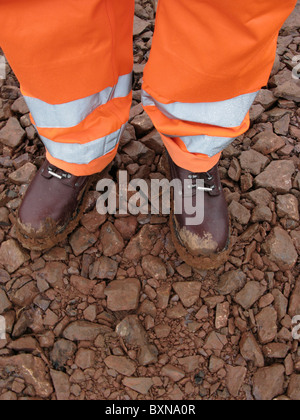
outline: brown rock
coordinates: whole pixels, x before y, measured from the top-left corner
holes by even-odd
[[[245,286],[236,296],[234,300],[246,310],[250,309],[254,304],[257,301],[262,297],[265,292],[265,288],[258,282],[253,281],[249,281]]]
[[[46,371],[46,367],[43,361],[39,358],[33,356],[29,354],[20,354],[20,355],[9,357],[4,357],[0,358],[0,368],[6,368],[10,367],[10,375],[23,378],[27,384],[33,386],[37,396],[43,398],[49,398],[53,391],[50,381],[47,377]]]
[[[114,226],[115,224],[116,229],[120,232],[124,240],[129,240],[135,235],[137,228],[138,225],[137,218],[133,216],[129,216],[129,217],[118,219],[116,220]]]
[[[238,397],[241,388],[244,383],[245,378],[247,373],[247,369],[244,367],[234,367],[227,365],[226,369],[227,373],[226,380],[226,385],[228,390],[233,397]]]
[[[277,313],[274,308],[270,307],[266,307],[256,317],[257,326],[259,339],[262,344],[266,344],[272,342],[275,338],[277,334]]]
[[[300,315],[300,278],[298,278],[295,287],[291,296],[289,307],[289,311],[288,312],[292,319],[295,316]]]
[[[2,269],[0,269],[0,284],[5,284],[9,282],[10,280],[10,275],[7,273],[8,272]]]
[[[242,169],[247,170],[253,175],[259,175],[269,162],[268,158],[252,149],[251,150],[242,152],[240,158],[240,162]]]
[[[137,16],[135,16],[134,19],[134,26],[133,35],[136,36],[141,34],[150,26],[148,21],[141,19]]]
[[[245,207],[236,201],[233,200],[229,206],[229,212],[234,219],[239,223],[245,225],[249,223],[251,216],[251,212]]]
[[[107,297],[107,305],[110,310],[115,311],[125,311],[136,310],[138,306],[141,288],[140,281],[137,279],[126,279],[124,280],[120,280],[112,281],[105,290],[104,292]]]
[[[184,306],[188,308],[194,305],[198,300],[200,296],[201,287],[201,283],[199,282],[178,282],[173,285],[174,290],[178,295],[180,299]]]
[[[240,342],[240,348],[241,354],[246,361],[252,361],[256,367],[264,367],[264,359],[263,354],[255,338],[251,332],[247,332],[245,333],[244,333]]]
[[[143,114],[136,116],[131,122],[131,124],[135,129],[136,134],[137,138],[141,138],[145,136],[149,133],[154,129],[153,123],[152,121],[146,112],[143,112]]]
[[[284,392],[284,374],[285,370],[283,366],[277,364],[272,366],[260,369],[254,374],[253,379],[253,394],[256,400],[264,401],[268,400],[272,400],[273,398],[283,394]]]
[[[147,299],[143,301],[138,310],[138,314],[148,315],[154,318],[156,317],[157,312],[156,307],[154,303]]]
[[[43,255],[43,259],[50,262],[53,261],[61,261],[63,262],[67,260],[67,253],[65,249],[64,248],[56,247],[47,252]]]
[[[266,168],[267,169],[255,178],[255,182],[258,187],[266,188],[272,191],[274,190],[279,193],[288,193],[292,187],[292,176],[295,171],[295,167],[293,161],[282,160],[280,161],[274,161]]]
[[[199,310],[195,316],[197,320],[202,320],[207,319],[209,315],[208,311],[208,307],[204,305],[203,305],[200,310]]]
[[[192,277],[192,267],[185,263],[184,263],[177,267],[176,268],[177,271],[182,277],[186,278],[188,278]]]
[[[0,142],[5,145],[9,147],[14,148],[18,147],[22,142],[24,139],[26,135],[26,133],[21,126],[17,118],[13,117],[11,117],[8,121],[4,128],[3,127],[0,131]]]
[[[99,214],[97,210],[88,213],[83,216],[81,220],[81,223],[89,232],[94,233],[98,231],[99,227],[103,225],[105,222],[107,217],[108,216]]]
[[[13,112],[24,115],[24,114],[28,114],[30,112],[26,103],[24,97],[21,96],[12,104],[11,109]]]
[[[265,89],[261,89],[257,96],[255,100],[255,103],[257,103],[261,104],[264,108],[264,109],[268,109],[277,102],[277,98],[274,95],[272,91]]]
[[[294,195],[290,194],[285,194],[287,195],[278,195],[276,199],[277,207],[277,213],[279,217],[286,217],[293,220],[298,221],[299,221],[299,205],[298,200]]]
[[[276,134],[283,136],[287,136],[289,132],[290,122],[290,116],[291,115],[287,114],[284,116],[279,120],[274,123],[274,130]]]
[[[221,369],[224,367],[224,361],[221,359],[213,355],[214,356],[211,356],[209,364],[209,371],[212,373],[216,373]]]
[[[185,376],[185,372],[180,369],[172,365],[168,364],[162,368],[161,373],[162,376],[166,376],[170,378],[172,381],[177,382],[184,378]]]
[[[165,324],[160,324],[156,326],[155,327],[155,333],[158,339],[165,338],[166,338],[170,335],[171,329],[171,327]]]
[[[102,227],[100,235],[100,239],[103,249],[103,253],[106,257],[110,257],[119,254],[123,251],[124,247],[125,246],[124,241],[121,235],[117,230],[112,223],[108,222],[102,226]]]
[[[265,131],[260,133],[252,139],[255,143],[253,147],[253,149],[265,155],[271,154],[271,153],[275,152],[285,146],[285,142],[282,137],[278,136],[275,134],[269,131]]]
[[[117,325],[116,330],[117,334],[125,340],[126,344],[135,348],[137,347],[139,348],[138,361],[140,365],[145,366],[157,362],[157,358],[158,352],[154,345],[149,344],[146,332],[142,325],[137,316],[133,315],[130,315]]]
[[[131,376],[135,373],[136,369],[136,366],[134,362],[125,357],[119,356],[108,356],[104,361],[104,362],[108,368],[113,369],[119,373],[125,376]]]
[[[47,326],[53,327],[58,323],[59,319],[59,318],[54,312],[49,309],[48,309],[45,314],[45,316],[43,322],[44,325]]]
[[[216,314],[215,325],[216,329],[220,329],[226,327],[227,327],[230,313],[230,306],[228,302],[225,302],[217,305]]]
[[[157,279],[158,280],[165,280],[167,277],[167,272],[165,264],[163,262],[159,257],[155,257],[151,255],[150,255],[143,257],[142,263],[142,267],[146,276]]]
[[[69,400],[70,396],[70,384],[69,377],[67,374],[53,370],[51,370],[50,373],[54,386],[57,400],[60,401],[65,401]]]
[[[51,360],[55,369],[59,369],[63,368],[66,364],[68,360],[72,359],[76,351],[76,347],[75,343],[72,342],[64,339],[61,339],[56,342],[55,343],[51,352],[50,355]]]
[[[198,356],[186,356],[188,357],[178,358],[178,363],[182,366],[185,371],[185,372],[189,373],[196,372],[199,367],[200,361],[200,357]]]
[[[300,400],[300,375],[294,374],[291,377],[288,389],[288,394],[287,392],[288,397],[292,400]]]
[[[157,307],[160,309],[166,309],[168,306],[170,297],[171,289],[171,285],[167,284],[165,284],[160,287],[160,288],[157,289]]]
[[[93,292],[96,285],[96,281],[94,281],[78,276],[73,275],[70,279],[70,284],[77,290],[81,293],[86,296],[90,296]]]
[[[265,356],[265,357],[272,358],[285,359],[287,355],[289,350],[289,346],[283,343],[269,343],[263,347],[263,352]]]
[[[269,207],[267,206],[257,206],[253,211],[252,215],[252,219],[251,219],[253,223],[266,221],[270,223],[271,223],[273,216],[273,215]]]
[[[13,273],[27,261],[30,259],[29,255],[21,248],[15,240],[11,239],[7,241],[2,243],[0,250],[0,262],[5,268],[9,273]]]
[[[95,356],[96,356],[94,351],[89,349],[82,348],[76,353],[75,363],[78,367],[84,370],[88,369],[93,367],[95,362]]]
[[[0,397],[0,401],[17,401],[18,399],[16,393],[9,391],[8,392],[4,392]]]
[[[100,333],[112,331],[111,329],[102,325],[89,322],[85,321],[75,321],[67,326],[63,332],[63,337],[68,340],[73,341],[94,341]]]
[[[236,271],[230,271],[226,273],[221,276],[217,286],[216,289],[221,295],[227,295],[237,291],[243,288],[246,282],[246,276],[242,271],[238,270]]]
[[[300,253],[300,230],[298,231],[293,231],[291,232],[291,236],[293,240],[293,242],[298,253],[299,255]],[[0,281],[1,283],[1,279]]]
[[[54,288],[62,288],[64,283],[63,282],[64,271],[67,270],[67,266],[64,264],[60,262],[50,262],[45,265],[45,268],[44,268],[40,270],[36,273],[36,279],[38,282],[41,281],[45,282],[45,281],[51,286]]]
[[[242,175],[240,180],[241,188],[242,192],[246,192],[250,190],[253,186],[254,181],[252,175],[249,173],[245,173],[247,174]]]
[[[238,182],[240,179],[242,171],[241,172],[241,167],[238,160],[237,159],[233,157],[231,163],[230,167],[228,171],[228,176],[234,181]]]
[[[267,190],[263,188],[259,188],[259,189],[252,191],[248,194],[248,195],[253,202],[258,206],[268,206],[272,199],[272,194]]]
[[[253,122],[259,119],[263,114],[265,110],[263,106],[259,104],[255,104],[251,106],[250,113],[250,118],[251,122]]]
[[[0,315],[9,310],[12,306],[11,302],[9,301],[5,291],[1,289],[0,290]]]
[[[97,279],[102,279],[113,280],[116,276],[118,268],[118,263],[115,261],[107,257],[103,256],[96,260],[96,262],[91,266],[90,267],[90,273],[89,277],[92,279],[99,278]]]
[[[96,320],[97,316],[97,305],[90,305],[83,311],[84,319],[88,321],[93,322]]]
[[[274,302],[274,298],[272,294],[270,293],[268,293],[261,298],[259,302],[259,308],[262,309],[266,307],[271,305]]]
[[[37,170],[36,166],[29,162],[9,175],[9,179],[14,183],[17,185],[28,184],[31,182],[35,175],[37,171]]]
[[[134,238],[132,238],[125,250],[124,254],[124,258],[131,260],[139,260],[143,256],[149,254],[152,250],[158,238],[159,234],[159,229],[157,226],[153,226],[145,225],[140,231]]]
[[[276,97],[280,97],[291,101],[300,102],[300,86],[291,78],[290,80],[280,85],[275,89],[274,94]]]
[[[95,244],[97,241],[97,237],[92,233],[83,227],[77,229],[71,236],[70,240],[70,244],[72,248],[75,255],[78,256]]]
[[[223,335],[215,332],[214,331],[209,334],[207,339],[203,348],[206,350],[213,350],[222,351],[223,347],[227,344],[228,340],[227,342],[226,336]]]
[[[12,295],[11,299],[14,304],[21,307],[25,307],[30,305],[33,301],[35,297],[39,294],[39,290],[37,289],[36,284],[34,281],[29,281],[29,282],[19,289]]]
[[[186,316],[188,313],[181,303],[178,303],[178,304],[168,309],[166,314],[168,318],[173,319],[178,319]]]
[[[123,385],[141,394],[146,395],[147,395],[149,391],[153,385],[153,382],[151,378],[144,378],[138,377],[140,378],[133,378],[135,377],[127,378],[127,377],[122,380]]]
[[[288,299],[277,289],[272,290],[272,292],[274,299],[274,307],[277,313],[278,319],[280,321],[284,318],[287,312],[288,303]]]
[[[142,143],[150,149],[154,150],[155,153],[160,155],[163,153],[164,149],[164,145],[161,138],[160,134],[156,131],[158,130],[154,130],[140,140]]]
[[[295,248],[292,240],[288,233],[279,226],[276,226],[267,238],[265,242],[262,247],[264,251],[267,255],[270,260],[277,264],[280,269],[284,271],[288,270],[293,268],[297,262],[298,254]]]
[[[9,214],[9,210],[5,207],[1,207],[0,210],[0,226],[1,226],[5,227],[10,226]]]
[[[19,352],[23,351],[24,352],[32,352],[38,350],[39,346],[37,341],[32,337],[28,336],[29,337],[23,337],[14,341],[10,342],[7,346],[8,348]]]

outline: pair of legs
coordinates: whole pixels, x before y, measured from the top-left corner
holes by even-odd
[[[21,90],[30,109],[32,119],[47,150],[47,158],[51,165],[75,177],[89,176],[103,170],[116,156],[119,141],[128,118],[131,105],[131,75],[133,62],[132,33],[135,0],[91,0],[87,2],[50,0],[3,0],[0,5],[0,13],[4,17],[0,32],[0,43],[21,84]],[[174,166],[197,173],[209,172],[218,162],[222,150],[249,128],[249,109],[261,87],[266,84],[274,61],[278,31],[296,4],[296,0],[210,0],[159,0],[156,27],[150,58],[145,70],[143,88],[143,105],[162,137]]]

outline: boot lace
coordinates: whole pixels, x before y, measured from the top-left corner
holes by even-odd
[[[72,175],[68,173],[64,172],[60,170],[61,173],[59,173],[55,172],[59,169],[55,168],[54,168],[50,166],[48,168],[48,173],[52,176],[56,178],[61,180],[64,179],[68,179],[72,178]]]
[[[190,189],[195,189],[206,192],[212,192],[214,191],[216,187],[214,183],[214,179],[213,175],[209,172],[204,172],[206,173],[192,173],[187,177],[191,180],[204,180],[204,182],[205,186],[203,187],[196,184],[198,183],[189,184],[188,187]],[[209,187],[206,183],[210,183]]]

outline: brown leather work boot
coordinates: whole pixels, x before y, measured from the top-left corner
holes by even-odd
[[[87,194],[94,178],[93,176],[79,177],[73,176],[53,166],[46,160],[32,182],[28,189],[18,212],[16,227],[18,239],[25,248],[32,250],[41,251],[49,249],[65,239],[77,226],[82,216],[86,200]]]
[[[183,188],[183,194],[174,193],[174,203],[175,209],[179,199],[183,209],[182,214],[171,214],[171,231],[175,247],[180,256],[186,263],[195,268],[206,270],[211,269],[216,269],[226,262],[231,251],[230,236],[230,227],[228,209],[221,183],[217,165],[206,173],[193,173],[179,167],[169,157],[170,173],[171,179],[178,179],[182,182]],[[202,224],[194,225],[187,224],[187,219],[194,216],[187,215],[182,204],[184,197],[192,195],[194,202],[193,206],[197,206],[196,199],[196,179],[200,179],[204,181],[204,219]],[[184,188],[184,180],[190,180],[190,189]]]

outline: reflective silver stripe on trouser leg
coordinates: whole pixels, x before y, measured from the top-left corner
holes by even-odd
[[[63,143],[55,142],[44,137],[40,136],[45,146],[52,157],[61,160],[63,156],[63,162],[75,164],[88,164],[97,159],[108,154],[114,150],[118,144],[121,137],[126,126],[126,123],[122,128],[111,134],[102,138],[84,144],[72,143]]]
[[[142,94],[143,106],[154,106],[168,118],[171,120],[180,120],[186,122],[198,123],[223,128],[233,128],[241,126],[247,115],[257,95],[257,92],[243,95],[225,101],[206,103],[184,103],[176,102],[168,104],[161,103],[152,98],[147,92],[143,91]],[[169,135],[161,133],[168,137],[176,137],[181,139],[185,144],[189,152],[194,153],[198,153],[207,155],[211,157],[217,154],[226,148],[235,139],[228,137],[217,137],[205,135],[187,136],[179,136],[176,133]]]
[[[90,114],[96,109],[101,106],[116,98],[122,98],[128,96],[132,88],[132,73],[126,75],[120,76],[116,85],[112,87],[109,87],[100,92],[84,98],[62,104],[52,105],[35,98],[24,96],[24,98],[28,106],[37,127],[42,128],[65,128],[74,127],[79,124]]]

